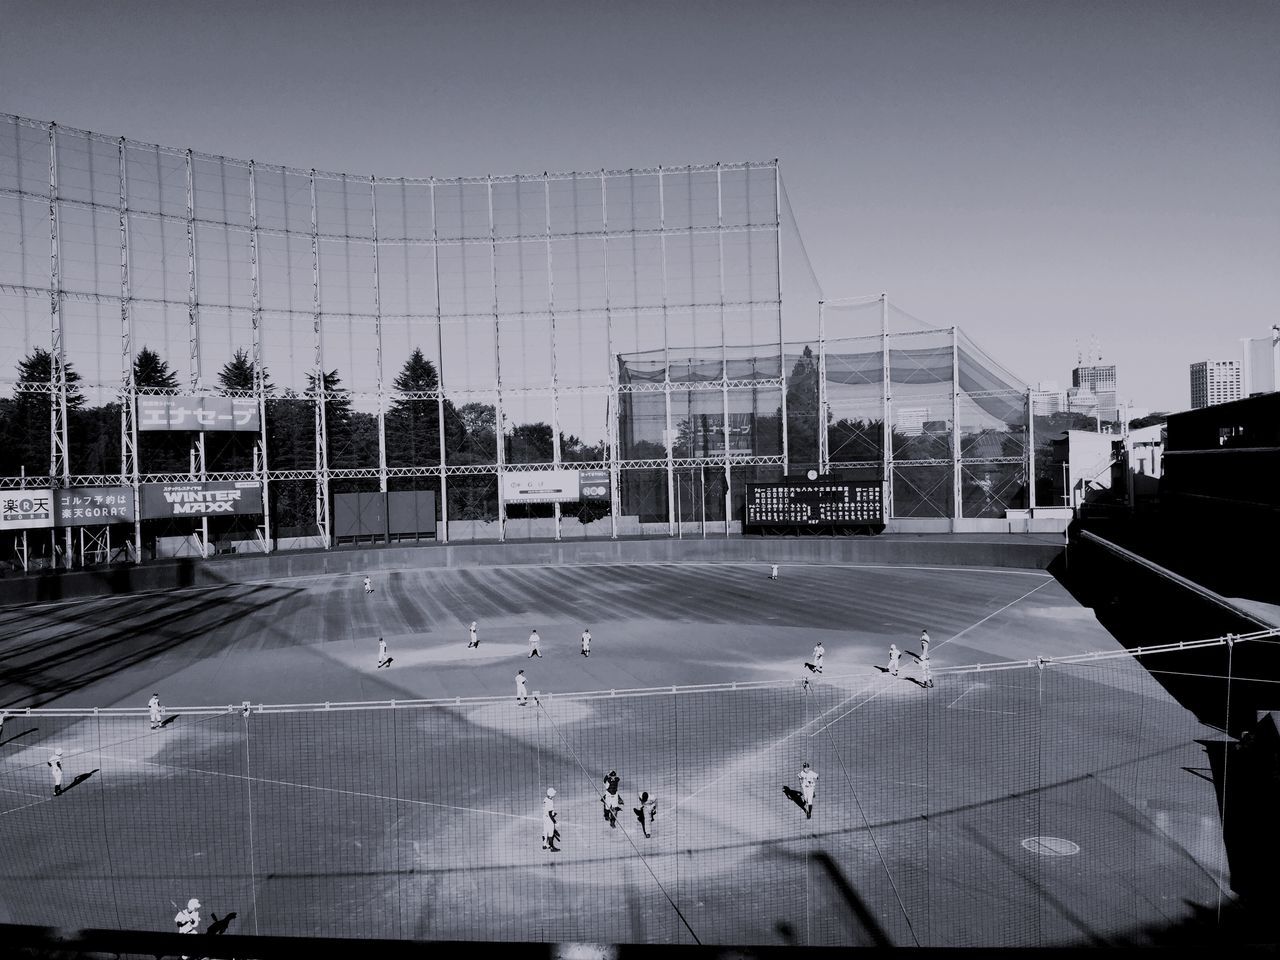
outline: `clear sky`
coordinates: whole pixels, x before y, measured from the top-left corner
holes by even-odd
[[[453,176],[777,158],[814,267],[828,298],[888,291],[895,302],[933,326],[957,324],[1023,379],[1068,381],[1077,348],[1098,337],[1105,361],[1119,365],[1121,395],[1158,410],[1188,406],[1190,361],[1239,357],[1238,337],[1265,335],[1280,316],[1280,4],[1274,0],[939,2],[896,0],[583,3],[495,2],[153,2],[0,0],[0,110],[111,134],[268,162],[389,176]]]

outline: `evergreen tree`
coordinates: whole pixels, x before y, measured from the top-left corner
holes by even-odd
[[[387,461],[389,466],[403,467],[428,465],[439,463],[439,414],[436,399],[406,397],[402,394],[434,391],[438,389],[439,379],[434,365],[425,357],[420,349],[415,349],[406,362],[393,385],[398,394],[392,399],[386,414]]]
[[[137,390],[176,390],[179,385],[176,377],[167,363],[155,352],[144,346],[136,355],[133,367],[134,385]]]
[[[794,471],[801,466],[816,465],[818,458],[818,365],[810,347],[806,345],[795,365],[787,382],[787,412],[788,449],[790,468]]]
[[[245,348],[238,348],[230,361],[225,364],[218,374],[219,387],[225,393],[254,393],[254,372],[252,360]],[[269,394],[274,388],[265,365],[262,369],[263,390]]]
[[[50,438],[52,393],[35,390],[15,388],[13,400],[8,409],[8,428],[5,432],[3,451],[0,455],[1,473],[12,476],[20,475],[24,469],[28,476],[47,476],[50,463]],[[50,384],[53,365],[51,351],[37,347],[17,365],[18,380],[33,387],[44,387]],[[64,366],[67,388],[68,434],[72,429],[73,414],[84,405],[84,397],[78,386],[81,377],[67,361]]]

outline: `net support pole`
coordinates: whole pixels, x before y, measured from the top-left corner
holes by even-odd
[[[1027,393],[1027,454],[1026,463],[1028,494],[1028,508],[1033,511],[1036,507],[1035,439],[1034,418],[1035,417],[1033,389],[1029,387]]]
[[[505,467],[506,418],[503,407],[500,323],[496,271],[496,237],[493,212],[492,177],[487,175],[486,180],[490,249],[490,281],[492,296],[492,314],[494,331],[496,399],[495,410],[495,425],[499,542],[505,542],[506,508],[503,490]]]
[[[188,295],[187,299],[188,319],[189,388],[192,395],[198,395],[201,389],[201,358],[195,226],[193,153],[189,148],[185,154],[186,221],[185,226],[188,268]],[[206,478],[206,432],[202,430],[197,434],[195,452],[197,474],[203,484]],[[202,514],[200,520],[200,550],[202,557],[209,557],[209,524],[207,515]]]
[[[268,431],[266,400],[266,387],[262,361],[262,320],[260,285],[259,244],[257,211],[255,163],[250,159],[248,168],[249,188],[249,214],[252,350],[253,389],[259,412],[260,424],[257,440],[259,448],[259,464],[263,505],[263,526],[264,552],[272,553],[272,538],[267,435]]]
[[[825,345],[826,339],[825,316],[825,302],[819,299],[818,310],[818,421],[817,426],[818,448],[818,468],[820,474],[825,475],[829,472],[829,456],[828,416],[827,414],[828,404],[826,378],[826,366]]]
[[[429,191],[432,237],[432,257],[435,299],[435,317],[437,337],[437,355],[439,362],[436,402],[437,406],[439,475],[441,496],[439,526],[441,543],[448,544],[449,540],[447,451],[445,413],[445,397],[442,316],[439,263],[438,232],[435,198],[435,181],[433,177],[429,183]]]
[[[780,408],[783,472],[784,478],[789,472],[789,447],[787,397],[787,381],[784,322],[783,317],[781,287],[781,193],[780,168],[777,158],[774,162],[775,186],[775,240],[778,299],[779,370],[781,379],[781,404]],[[749,169],[744,175],[749,177]]]
[[[953,325],[951,329],[952,428],[951,435],[952,475],[952,507],[953,531],[956,521],[962,518],[962,470],[959,413],[960,386],[959,382],[958,327]]]
[[[327,450],[327,415],[326,406],[327,394],[324,368],[318,246],[318,225],[315,180],[315,170],[311,169],[309,177],[313,295],[313,335],[315,388],[313,398],[314,422],[315,502],[317,527],[324,549],[331,549],[329,519],[329,476]]]
[[[661,291],[664,367],[663,388],[665,419],[664,442],[666,458],[666,472],[668,507],[668,529],[670,537],[676,534],[675,482],[673,456],[674,438],[672,429],[670,362],[670,344],[668,314],[668,288],[665,211],[664,173],[660,165],[658,171],[660,260],[661,270]]]
[[[67,384],[63,334],[58,182],[57,173],[57,124],[50,123],[49,129],[50,302],[50,432],[51,446],[50,475],[51,485],[69,487],[70,471],[67,414]],[[66,527],[65,534],[66,562],[70,566],[72,549],[71,528]],[[56,544],[56,530],[53,535]]]
[[[891,370],[889,345],[888,303],[887,292],[882,292],[880,296],[881,315],[882,370],[882,452],[885,518],[895,517],[893,497],[893,463],[891,409]]]
[[[558,370],[557,331],[555,305],[549,186],[549,175],[544,171],[543,183],[544,187],[545,224],[548,294],[548,299],[551,333],[551,382],[553,465],[556,470],[561,468],[562,448],[561,450],[558,386]],[[554,541],[561,541],[561,503],[557,500],[553,505]]]
[[[609,272],[609,241],[607,195],[607,179],[603,170],[600,175],[603,242],[603,289],[609,374],[607,402],[609,407],[606,419],[607,446],[609,458],[608,467],[610,474],[610,537],[615,541],[618,536],[618,517],[621,507],[619,454],[620,432],[620,402],[618,357],[614,353],[613,324],[610,295]]]
[[[388,490],[386,443],[386,401],[384,388],[383,341],[380,290],[380,271],[376,201],[376,178],[369,176],[371,213],[374,314],[377,390],[378,467],[379,491],[385,496]],[[384,532],[384,542],[390,542],[390,511],[387,503],[387,526]]]
[[[119,215],[121,290],[121,367],[122,385],[121,410],[121,484],[129,487],[134,512],[133,533],[134,562],[141,563],[141,518],[139,484],[139,468],[137,454],[136,395],[132,358],[132,323],[129,248],[128,186],[125,138],[121,137],[117,145],[119,168]]]
[[[717,162],[716,169],[717,203],[717,243],[720,321],[722,362],[721,370],[722,382],[724,457],[723,467],[725,490],[724,513],[724,531],[727,538],[732,517],[730,440],[727,342],[725,308],[724,250],[723,243],[723,193],[721,164]],[[705,471],[703,477],[703,504],[705,517]],[[756,453],[753,445],[751,453]]]

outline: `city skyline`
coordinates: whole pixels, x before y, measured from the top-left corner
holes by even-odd
[[[1279,296],[1280,192],[1267,158],[1280,153],[1280,120],[1268,93],[1280,86],[1280,68],[1270,54],[1280,39],[1280,10],[1270,3],[1235,3],[1209,11],[1192,4],[1075,4],[1056,9],[1009,4],[796,4],[782,21],[765,5],[647,6],[643,13],[577,16],[572,6],[418,8],[384,3],[366,15],[338,8],[167,8],[139,17],[120,3],[8,9],[0,50],[0,110],[115,135],[272,162],[390,176],[451,176],[779,158],[787,193],[815,272],[828,298],[888,292],[892,300],[933,327],[958,324],[1026,382],[1064,378],[1080,335],[1100,334],[1107,363],[1119,367],[1123,397],[1156,410],[1189,407],[1186,364],[1268,330]],[[801,257],[789,250],[783,298],[817,303]],[[145,59],[119,52],[146,47]]]

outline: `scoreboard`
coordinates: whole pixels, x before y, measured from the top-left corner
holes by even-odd
[[[810,481],[798,480],[778,483],[748,484],[745,521],[747,525],[809,527],[832,526],[883,526],[884,518],[881,483],[820,479]]]

